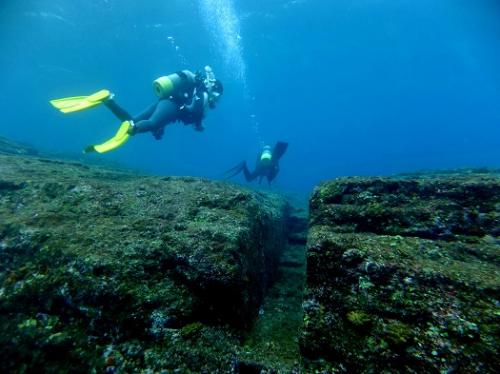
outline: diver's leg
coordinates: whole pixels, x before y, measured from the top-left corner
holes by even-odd
[[[257,176],[257,175],[254,170],[253,174],[252,172],[251,174],[246,164],[246,161],[242,168],[245,176],[246,181],[249,182],[253,181]]]
[[[152,116],[152,115],[156,109],[158,103],[156,102],[150,105],[139,114],[133,118],[133,119],[134,122],[138,122],[144,120],[145,120]]]
[[[120,106],[111,98],[105,101],[104,100],[104,104],[121,122],[127,121],[132,119],[132,116],[124,109]]]
[[[132,134],[141,133],[150,131],[154,133],[160,133],[160,129],[167,124],[175,121],[178,116],[177,105],[169,100],[160,100],[156,105],[152,114],[148,119],[139,120],[138,122],[135,122]]]

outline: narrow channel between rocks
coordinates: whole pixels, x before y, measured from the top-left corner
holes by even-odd
[[[300,369],[300,354],[299,343],[300,333],[303,321],[302,301],[305,283],[306,268],[307,210],[305,206],[292,206],[287,226],[289,235],[288,244],[284,250],[279,265],[277,279],[268,291],[256,321],[245,340],[242,349],[242,359],[239,365],[239,373],[247,374],[267,372],[298,373]]]

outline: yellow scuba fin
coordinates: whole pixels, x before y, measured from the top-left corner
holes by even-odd
[[[114,137],[101,144],[95,145],[90,145],[84,149],[84,153],[95,152],[101,153],[105,153],[115,149],[121,146],[130,138],[129,131],[132,127],[131,121],[124,121],[121,125]]]
[[[103,89],[88,96],[82,96],[72,97],[50,100],[50,103],[57,109],[64,113],[69,113],[79,111],[93,107],[100,104],[106,100],[110,97],[110,90]]]

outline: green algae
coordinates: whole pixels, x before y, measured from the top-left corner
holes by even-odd
[[[493,372],[498,365],[499,300],[498,176],[494,172],[410,175],[397,178],[348,178],[320,185],[311,198],[311,228],[308,236],[307,287],[303,298],[305,230],[290,227],[302,225],[308,214],[286,220],[288,207],[280,197],[195,178],[140,177],[133,173],[93,167],[72,162],[34,158],[0,158],[0,213],[8,219],[0,223],[0,311],[0,345],[5,358],[0,367],[5,371],[28,372],[41,365],[47,372],[139,372],[226,373],[249,372],[305,373],[380,372]],[[287,250],[285,231],[291,244]]]
[[[367,313],[363,311],[358,310],[355,310],[348,312],[346,317],[348,321],[357,327],[364,327],[369,325],[372,321],[372,317]]]
[[[302,307],[302,296],[305,279],[305,250],[303,246],[293,244],[283,255],[278,279],[270,290],[261,309],[261,312],[253,327],[244,341],[240,356],[244,362],[257,362],[263,365],[268,370],[274,370],[278,373],[284,373],[299,372],[301,365],[299,349],[299,336],[302,325],[303,316]]]
[[[4,371],[29,371],[41,366],[50,371],[68,371],[83,372],[113,370],[132,372],[139,370],[180,370],[184,372],[229,372],[238,353],[240,337],[257,315],[267,288],[275,280],[281,251],[286,245],[286,202],[280,196],[252,192],[232,185],[195,178],[177,178],[141,177],[134,174],[61,161],[0,155],[3,187],[0,191],[0,213],[3,219],[0,225],[0,345],[5,358],[0,365]]]
[[[470,174],[439,174],[402,178],[346,178],[319,185],[311,199],[311,223],[330,225],[335,231],[346,232],[352,231],[394,235],[415,236],[433,239],[453,239],[453,235],[464,235],[479,236],[500,234],[500,215],[495,197],[498,189],[498,173]]]
[[[438,175],[401,178],[345,178],[319,186],[311,199],[311,225],[308,238],[307,281],[304,309],[304,328],[301,339],[301,348],[307,372],[493,372],[498,365],[498,307],[500,280],[499,200],[500,178],[495,174]]]

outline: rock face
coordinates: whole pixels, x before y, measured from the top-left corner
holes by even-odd
[[[38,155],[38,151],[34,148],[28,145],[19,143],[6,138],[0,136],[0,154],[22,155],[26,155],[31,156]]]
[[[322,184],[315,190],[310,202],[310,228],[308,239],[306,295],[304,301],[304,329],[301,339],[301,349],[306,361],[306,372],[376,372],[433,373],[446,372],[475,373],[497,372],[499,366],[500,318],[499,298],[500,294],[500,176],[493,173],[470,173],[398,178],[345,178]]]
[[[252,192],[223,183],[193,178],[146,177],[68,162],[0,154],[0,349],[2,353],[1,372],[32,372],[42,366],[46,372],[137,372],[141,370],[176,370],[180,372],[229,372],[238,341],[237,331],[246,329],[258,313],[266,288],[273,279],[285,241],[287,206],[284,200],[276,196]]]

